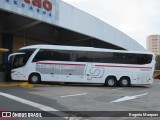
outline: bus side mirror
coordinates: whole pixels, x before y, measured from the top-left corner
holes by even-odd
[[[8,57],[8,61],[10,61],[11,57],[12,54],[11,53]]]

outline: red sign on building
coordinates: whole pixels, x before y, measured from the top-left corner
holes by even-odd
[[[52,3],[48,0],[24,0],[25,3],[30,4],[31,3],[35,6],[39,8],[43,8],[47,11],[51,11],[52,9]]]

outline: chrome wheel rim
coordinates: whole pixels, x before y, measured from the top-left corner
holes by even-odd
[[[109,79],[108,81],[108,85],[113,86],[115,82],[114,81],[113,79]]]
[[[38,76],[33,76],[32,78],[32,82],[37,82],[38,80]]]
[[[126,86],[127,84],[128,86],[128,80],[124,79],[123,81],[122,79],[122,84]]]

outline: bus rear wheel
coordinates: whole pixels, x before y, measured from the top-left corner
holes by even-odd
[[[41,78],[39,74],[35,73],[34,73],[30,75],[29,78],[29,83],[36,84],[41,82]]]
[[[110,87],[116,87],[117,85],[117,81],[115,77],[107,77],[105,81],[105,86]]]
[[[129,87],[130,85],[130,79],[127,77],[122,77],[119,81],[119,85],[122,87]]]

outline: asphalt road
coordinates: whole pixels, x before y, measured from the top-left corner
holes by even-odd
[[[73,111],[74,113],[69,112],[68,114],[61,117],[47,117],[39,118],[37,120],[45,119],[49,120],[60,119],[64,120],[69,119],[68,115],[69,116],[73,115],[75,117],[70,117],[70,120],[127,120],[131,119],[142,120],[151,119],[158,120],[160,116],[160,112],[153,113],[153,111],[160,111],[160,80],[155,80],[152,86],[138,86],[123,88],[119,87],[115,87],[111,88],[100,85],[81,85],[75,84],[57,85],[51,84],[51,86],[37,86],[31,89],[23,87],[0,87],[0,111],[12,111],[25,112],[23,111],[37,112],[54,111],[54,113],[60,113],[55,111],[63,111],[64,114],[69,111]],[[130,111],[130,115],[132,116],[136,115],[140,115],[146,111],[150,111],[148,114],[156,115],[157,113],[158,117],[152,117],[154,118],[148,117],[125,117],[125,115],[129,113],[123,111]],[[24,120],[28,119],[30,120],[38,118],[3,118],[1,116],[0,120],[18,120],[16,119]],[[138,113],[134,114],[134,111],[143,111]],[[118,118],[114,116],[118,114]],[[107,117],[107,115],[111,115],[111,117]],[[114,112],[112,111],[121,111],[119,112]],[[46,114],[49,115],[51,114]]]

